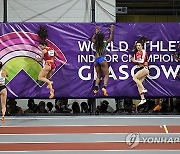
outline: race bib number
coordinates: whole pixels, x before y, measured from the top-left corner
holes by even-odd
[[[55,51],[53,50],[49,50],[48,53],[49,56],[54,56]]]

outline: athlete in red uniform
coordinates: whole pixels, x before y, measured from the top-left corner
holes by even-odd
[[[143,46],[141,42],[137,42],[136,45],[137,52],[136,52],[134,57],[135,58],[131,57],[132,62],[134,62],[137,66],[138,64],[139,70],[133,77],[133,80],[136,82],[141,99],[140,103],[137,105],[141,105],[145,103],[146,101],[145,96],[144,98],[144,93],[148,92],[147,91],[147,89],[145,89],[142,83],[146,77],[149,73],[148,66],[148,61],[147,63],[148,57],[147,53],[143,48]]]
[[[47,88],[50,89],[50,95],[49,97],[50,99],[54,97],[54,90],[52,86],[53,82],[49,80],[49,79],[54,72],[55,70],[55,65],[54,60],[55,56],[58,56],[55,50],[54,50],[49,47],[47,47],[47,43],[43,41],[44,42],[40,42],[39,45],[42,51],[42,54],[40,58],[36,58],[37,61],[42,61],[44,58],[45,62],[44,67],[42,69],[38,77],[38,80],[40,80],[47,83],[48,84]]]

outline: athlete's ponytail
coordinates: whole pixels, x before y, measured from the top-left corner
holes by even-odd
[[[144,45],[148,40],[148,38],[144,36],[143,36],[138,40],[136,41],[133,47],[132,51],[136,53],[137,51],[136,44],[139,43],[143,46],[144,49]]]
[[[1,61],[0,62],[0,69],[2,69],[3,65]]]
[[[46,28],[47,27],[41,26],[40,27],[37,33],[41,40],[41,41],[45,41],[46,40],[48,36],[48,32]]]
[[[148,40],[148,38],[144,36],[142,36],[137,42],[142,44],[143,48],[144,46],[144,45]]]

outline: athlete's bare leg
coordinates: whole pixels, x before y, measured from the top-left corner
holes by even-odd
[[[6,108],[6,103],[7,95],[7,91],[8,90],[4,89],[0,92],[1,97],[1,101],[2,111],[2,119],[1,119],[3,123],[5,122],[5,118]]]
[[[142,83],[146,77],[149,73],[149,70],[147,69],[143,69],[139,71],[134,75],[133,79],[136,83],[138,88],[138,91],[140,95],[141,99],[140,103],[137,105],[141,105],[145,103],[146,101],[144,94],[144,92],[143,92],[145,89]]]
[[[94,91],[93,91],[95,95],[98,93],[98,90],[101,78],[102,74],[101,67],[99,64],[95,64],[95,68],[97,75],[95,83],[95,87]]]
[[[55,69],[51,70],[50,70],[47,75],[46,78],[49,79],[50,79],[50,78],[55,71]]]
[[[144,88],[143,84],[142,83],[142,82],[149,73],[149,70],[145,69],[143,69],[139,71],[133,76],[133,79],[136,83],[138,88],[139,94],[141,94]]]
[[[48,65],[43,66],[45,67],[40,71],[39,77],[38,75],[38,80],[40,80],[48,84],[49,85],[53,84],[51,83],[53,82],[48,79],[47,80],[47,76],[49,72],[51,69],[52,68]]]
[[[38,80],[40,80],[47,83],[48,84],[47,88],[50,89],[50,94],[49,98],[53,98],[54,96],[54,90],[52,86],[53,82],[48,79],[47,76],[51,69],[52,68],[48,65],[45,65],[45,66],[41,71],[38,77]]]
[[[104,87],[102,89],[104,96],[108,96],[106,88],[107,84],[108,84],[109,74],[108,64],[107,61],[105,61],[101,63],[101,69],[104,75],[105,75],[104,80]]]

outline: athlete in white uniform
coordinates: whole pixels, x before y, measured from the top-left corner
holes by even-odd
[[[140,67],[139,68],[139,69],[137,73],[133,76],[133,80],[136,82],[141,99],[140,104],[139,102],[138,106],[144,104],[146,101],[144,94],[145,93],[147,92],[147,89],[144,88],[143,82],[149,73],[148,66],[148,55],[146,51],[144,50],[143,49],[143,44],[140,42],[136,42],[137,53],[136,51],[135,56],[136,57],[131,57],[132,62],[133,62]]]
[[[0,94],[1,100],[2,112],[2,116],[1,120],[3,124],[5,121],[6,106],[7,92],[7,90],[5,84],[5,79],[8,75],[6,71],[2,68],[3,64],[2,66],[2,62],[0,62]]]

